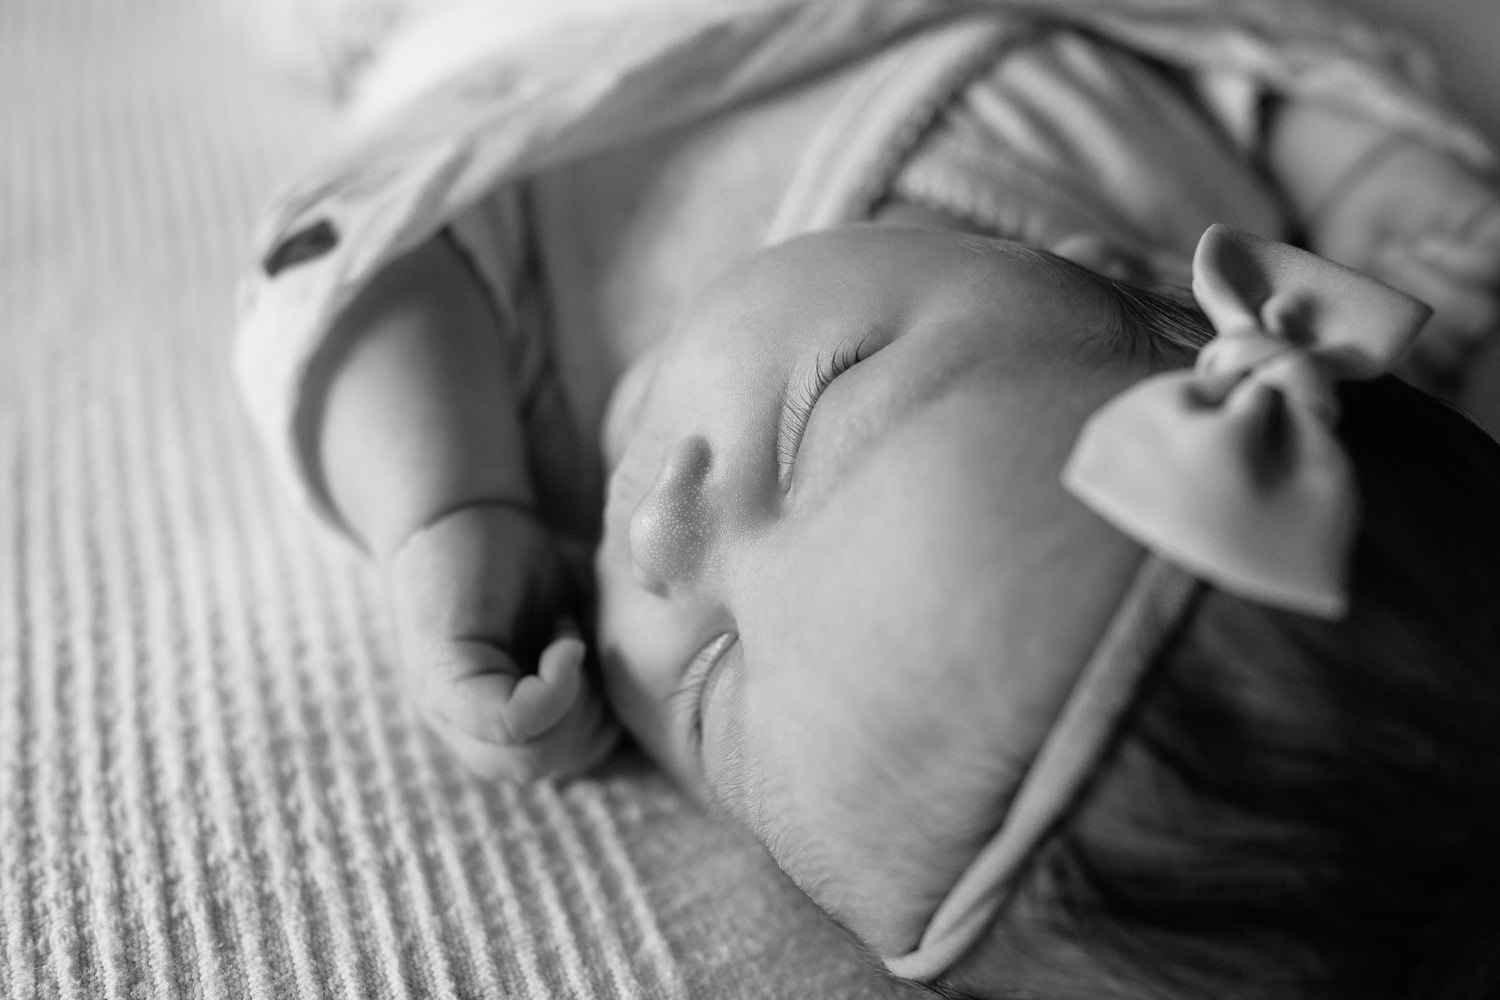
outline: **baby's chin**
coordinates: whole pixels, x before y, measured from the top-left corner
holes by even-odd
[[[859,838],[849,839],[847,829],[829,830],[827,836],[813,838],[818,848],[799,859],[776,857],[789,876],[817,905],[874,952],[881,955],[903,954],[915,948],[933,913],[971,856],[966,848],[957,857],[952,846],[913,842],[911,816],[882,816],[880,806],[864,818],[865,829]]]
[[[986,751],[970,729],[976,720],[944,705],[937,691],[929,691],[933,714],[953,720],[952,733],[932,724],[929,733],[914,738],[898,724],[882,727],[859,752],[864,765],[849,766],[840,753],[820,752],[813,746],[798,747],[802,773],[830,779],[793,789],[778,772],[767,779],[779,792],[756,805],[765,816],[776,810],[773,836],[762,836],[764,845],[793,882],[826,912],[878,954],[904,954],[916,946],[934,911],[1003,819],[1021,770],[1011,757]]]

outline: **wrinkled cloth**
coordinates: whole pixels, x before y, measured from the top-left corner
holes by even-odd
[[[315,371],[327,325],[385,262],[424,241],[454,217],[497,188],[628,141],[637,141],[736,107],[798,81],[815,79],[957,19],[1003,24],[1032,18],[1035,6],[1010,0],[962,3],[941,0],[745,1],[663,10],[636,10],[621,18],[571,23],[555,35],[514,48],[497,24],[495,50],[363,133],[278,196],[260,228],[256,267],[243,282],[237,367],[249,404],[285,480],[301,491],[308,480],[297,444],[306,380]],[[1318,102],[1424,139],[1483,169],[1492,159],[1486,143],[1438,100],[1431,68],[1406,44],[1340,12],[1290,0],[1059,0],[1046,9],[1047,16],[1204,79],[1204,98],[1231,132],[1246,138],[1264,93]]]
[[[875,979],[857,953],[745,838],[707,816],[637,756],[570,784],[498,785],[465,773],[406,696],[376,581],[310,537],[277,495],[237,401],[224,355],[233,321],[230,297],[250,228],[270,186],[336,127],[324,105],[268,73],[217,3],[167,0],[125,5],[84,0],[0,2],[0,354],[0,815],[0,998],[7,1000],[773,1000],[899,1000],[910,992]]]
[[[1082,240],[1106,243],[1118,256],[1151,268],[1150,279],[1184,283],[1197,236],[1215,220],[1281,238],[1288,227],[1279,193],[1259,167],[1258,130],[1243,144],[1230,138],[1223,121],[1204,112],[1196,80],[1174,75],[1126,50],[1046,20],[965,18],[926,30],[856,64],[685,129],[607,151],[498,189],[452,218],[447,230],[489,292],[503,353],[522,400],[541,398],[549,376],[569,403],[567,426],[591,429],[621,369],[658,339],[696,295],[761,247],[807,233],[867,221],[895,202],[948,214],[977,232],[1059,251]],[[579,451],[532,420],[527,439],[551,453]]]

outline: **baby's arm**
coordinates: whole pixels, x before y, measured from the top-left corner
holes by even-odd
[[[344,313],[333,330],[333,343],[350,345],[334,363],[318,424],[318,452],[327,495],[353,535],[365,545],[379,567],[395,619],[403,672],[428,721],[466,764],[483,776],[521,780],[582,770],[608,753],[614,730],[583,669],[584,645],[576,636],[559,635],[559,622],[580,612],[586,567],[573,566],[538,515],[514,387],[490,305],[451,245],[437,238],[388,266]]]
[[[1285,102],[1276,109],[1270,125],[1270,163],[1304,229],[1310,250],[1365,271],[1431,305],[1436,313],[1404,364],[1403,373],[1411,380],[1447,395],[1458,390],[1476,353],[1500,330],[1500,200],[1492,179],[1482,177],[1454,158],[1410,135],[1400,134],[1303,102]]]

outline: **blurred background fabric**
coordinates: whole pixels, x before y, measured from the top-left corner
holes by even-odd
[[[277,180],[324,148],[337,128],[331,103],[255,53],[252,30],[224,7],[193,0],[8,0],[0,6],[0,998],[651,998],[900,997],[907,992],[869,971],[851,944],[792,889],[753,845],[708,819],[637,758],[573,784],[498,788],[469,778],[422,728],[393,681],[391,641],[371,581],[361,567],[319,545],[271,483],[230,384],[234,286],[256,213]]]

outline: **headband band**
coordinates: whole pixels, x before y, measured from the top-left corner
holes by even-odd
[[[975,943],[1012,890],[1017,875],[1081,791],[1133,703],[1136,690],[1166,637],[1181,619],[1198,588],[1197,581],[1175,565],[1148,553],[1132,580],[1122,602],[1076,682],[1073,691],[1024,778],[1002,826],[960,876],[930,920],[916,949],[905,955],[884,960],[892,974],[914,980],[932,980],[946,971]]]
[[[1193,260],[1193,293],[1217,332],[1191,369],[1149,377],[1105,404],[1086,424],[1063,472],[1063,483],[1079,500],[1147,549],[1147,555],[1039,749],[1000,828],[937,907],[913,952],[884,959],[889,972],[905,978],[931,981],[946,972],[977,942],[1016,887],[1019,874],[1083,792],[1110,746],[1165,641],[1184,620],[1202,581],[1247,599],[1317,617],[1338,618],[1347,610],[1346,569],[1359,509],[1351,467],[1336,437],[1336,380],[1372,378],[1387,371],[1431,313],[1425,305],[1358,272],[1295,248],[1215,225],[1202,236]]]

